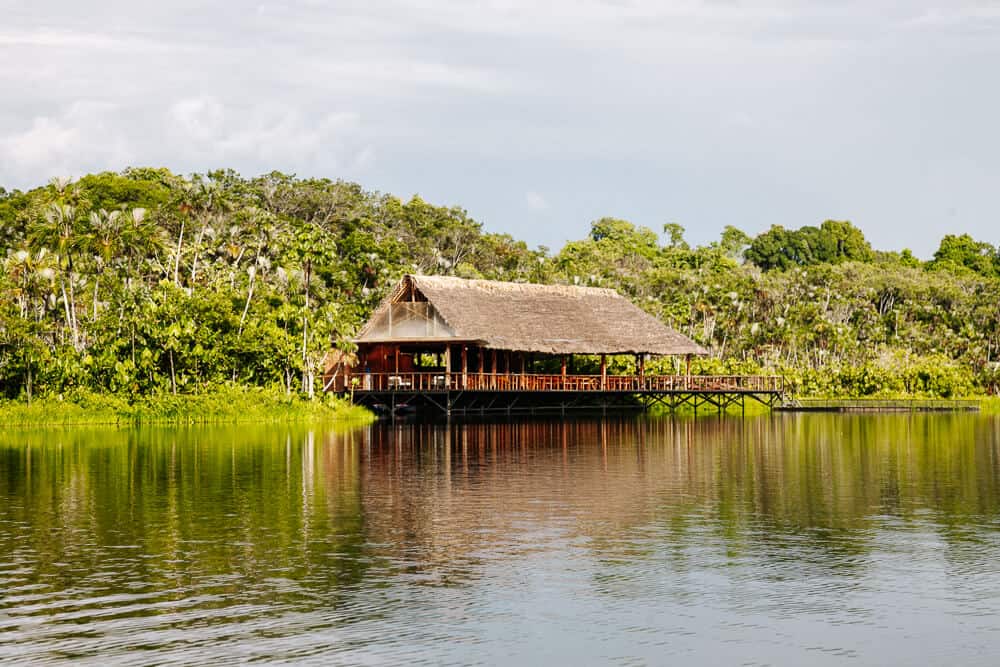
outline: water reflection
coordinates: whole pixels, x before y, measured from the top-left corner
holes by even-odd
[[[396,423],[349,431],[297,427],[46,431],[0,433],[0,660],[33,661],[84,657],[103,662],[288,660],[323,662],[619,662],[679,659],[730,662],[935,662],[952,659],[986,664],[999,648],[1000,577],[998,421],[970,415],[804,416],[747,419],[559,421],[436,425]]]

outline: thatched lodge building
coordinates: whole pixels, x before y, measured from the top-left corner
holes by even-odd
[[[326,388],[363,394],[510,393],[526,394],[580,392],[619,393],[663,392],[690,388],[690,375],[646,377],[645,362],[649,356],[673,356],[686,358],[707,353],[705,349],[642,310],[611,289],[474,280],[440,276],[406,275],[374,312],[355,340],[358,349],[350,365],[341,361],[327,372]],[[627,356],[634,360],[634,373],[627,375],[608,374],[608,357]],[[587,366],[588,373],[579,373],[579,366]]]

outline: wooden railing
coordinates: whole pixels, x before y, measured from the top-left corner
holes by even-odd
[[[670,376],[606,375],[586,375],[479,373],[449,373],[420,372],[416,373],[360,373],[352,376],[352,385],[355,391],[388,392],[392,391],[411,392],[458,391],[532,392],[547,391],[582,392],[663,392],[682,391],[715,392],[776,393],[783,392],[783,379],[778,376],[716,376],[686,375]]]

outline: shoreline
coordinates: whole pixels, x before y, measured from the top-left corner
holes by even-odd
[[[38,398],[29,403],[19,400],[0,401],[0,429],[41,427],[171,425],[301,422],[308,421],[324,421],[368,423],[376,418],[369,410],[332,396],[322,396],[312,400],[296,395],[287,396],[283,391],[256,387],[224,387],[194,394],[166,394],[141,397],[134,401],[116,395],[80,392],[70,396],[50,396]]]
[[[355,423],[363,426],[378,420],[379,416],[364,407],[353,405],[344,399],[332,396],[322,396],[312,400],[296,395],[288,396],[283,391],[252,387],[226,387],[195,394],[163,395],[143,397],[133,402],[116,395],[83,392],[67,397],[44,397],[36,399],[30,404],[17,400],[0,401],[0,429],[95,426],[188,425],[319,422]],[[963,397],[980,403],[979,415],[1000,415],[1000,397],[983,395]],[[772,412],[765,406],[750,402],[742,415],[739,407],[732,406],[722,413],[730,417],[758,417]],[[672,414],[679,417],[694,416],[690,406],[683,406]],[[654,416],[669,416],[670,412],[655,408],[646,414]],[[707,416],[715,411],[707,409],[699,416]],[[912,395],[889,399],[913,399]],[[835,397],[844,400],[852,397]]]

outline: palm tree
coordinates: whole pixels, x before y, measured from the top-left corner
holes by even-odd
[[[74,255],[87,246],[88,236],[85,227],[78,218],[75,207],[59,203],[52,203],[45,211],[42,217],[33,226],[29,234],[29,243],[36,249],[46,248],[57,256],[60,268],[64,268],[59,277],[59,284],[63,299],[65,310],[66,324],[70,329],[74,347],[80,350],[80,338],[75,305],[74,282]],[[67,295],[67,282],[70,289]]]
[[[194,244],[189,286],[193,287],[197,277],[198,262],[203,250],[202,246],[205,235],[214,233],[215,226],[222,224],[227,212],[232,208],[218,182],[210,179],[200,178],[187,186],[185,201],[183,208],[185,212],[191,213],[198,225],[198,235]],[[180,253],[184,227],[182,222],[178,243],[174,274],[176,283],[178,278]]]
[[[44,288],[47,282],[50,286],[56,274],[53,255],[43,248],[35,252],[23,248],[9,254],[2,264],[14,287],[13,294],[22,318],[28,319],[31,312],[37,308],[37,313],[34,319],[38,320],[45,316],[50,293]]]
[[[122,243],[124,251],[124,275],[126,287],[131,287],[135,271],[137,271],[142,260],[153,258],[163,250],[166,242],[155,222],[151,220],[147,214],[147,210],[142,207],[132,209],[123,209]]]
[[[92,249],[95,254],[97,270],[94,274],[92,321],[96,321],[97,317],[100,271],[120,262],[123,245],[123,219],[122,211],[117,210],[109,212],[104,209],[91,213],[89,217],[90,227],[92,231]]]

